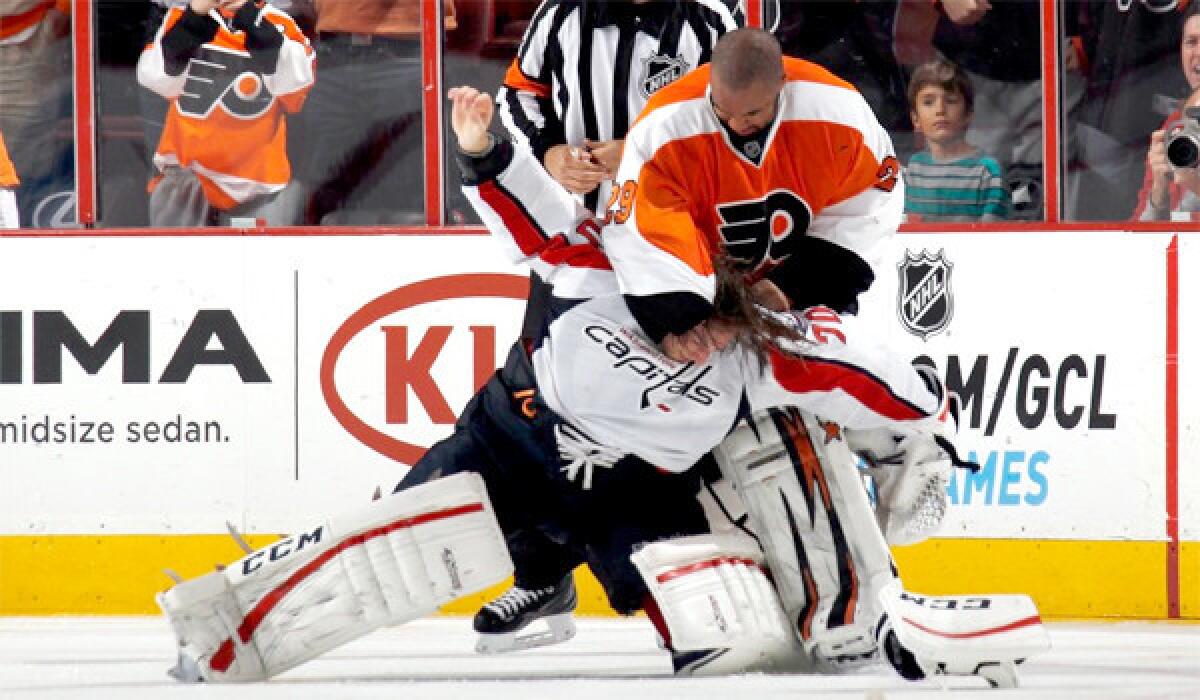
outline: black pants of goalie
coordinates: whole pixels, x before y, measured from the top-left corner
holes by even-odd
[[[700,486],[697,473],[665,474],[637,457],[626,456],[609,468],[594,469],[589,489],[568,478],[560,459],[554,429],[563,422],[540,398],[527,355],[519,343],[512,348],[505,364],[471,400],[462,413],[451,436],[434,445],[397,486],[398,490],[463,471],[477,471],[484,479],[501,528],[507,535],[520,586],[530,590],[556,585],[580,560],[586,561],[604,589],[611,606],[620,614],[640,610],[648,590],[629,558],[635,546],[649,541],[708,532],[707,520],[695,495]],[[539,547],[539,537],[562,547]]]

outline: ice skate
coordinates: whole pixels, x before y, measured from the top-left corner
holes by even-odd
[[[576,629],[572,616],[577,604],[577,596],[572,575],[568,574],[557,585],[531,590],[514,585],[498,598],[484,605],[474,617],[474,628],[479,634],[475,651],[486,654],[494,654],[533,648],[567,641],[575,635]],[[530,625],[535,625],[535,629],[529,630]]]

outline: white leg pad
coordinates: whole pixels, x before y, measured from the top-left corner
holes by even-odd
[[[770,410],[757,413],[731,433],[713,453],[726,478],[733,482],[745,505],[752,530],[757,534],[785,611],[819,672],[840,672],[876,662],[879,658],[875,640],[875,626],[882,613],[877,593],[896,580],[894,565],[865,491],[857,463],[838,427],[797,411]]]
[[[481,478],[477,474],[463,473],[430,482],[383,498],[263,548],[219,571],[176,585],[156,598],[174,630],[180,650],[180,665],[171,673],[182,680],[250,681],[268,678],[382,626],[399,624],[430,614],[443,604],[498,583],[512,572],[513,566]]]
[[[1042,623],[1035,604],[1029,596],[1020,594],[997,594],[930,596],[901,591],[896,587],[883,592],[880,597],[899,643],[912,654],[926,675],[979,675],[994,687],[1013,687],[1017,686],[1016,665],[1031,656],[1047,651],[1050,647],[1049,637]]]
[[[719,675],[751,671],[792,669],[802,655],[774,589],[761,567],[761,551],[752,539],[743,535],[723,534],[685,537],[651,543],[636,551],[631,557],[659,608],[670,635],[669,645],[677,652],[712,651],[710,655],[698,656],[702,661],[681,672],[696,675]]]

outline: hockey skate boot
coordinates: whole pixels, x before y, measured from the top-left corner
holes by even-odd
[[[576,629],[572,616],[577,604],[577,595],[572,574],[568,574],[556,585],[534,590],[527,589],[514,585],[498,598],[484,605],[474,617],[474,628],[479,634],[475,651],[486,654],[495,654],[543,646],[567,641],[575,635]],[[531,624],[537,624],[539,629],[526,631]]]

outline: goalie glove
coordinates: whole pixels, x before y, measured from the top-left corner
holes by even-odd
[[[915,369],[933,392],[942,397],[942,408],[931,420],[923,421],[920,432],[901,432],[887,428],[868,430],[845,430],[849,447],[867,463],[867,472],[876,484],[876,519],[889,545],[905,545],[917,543],[933,535],[941,525],[948,507],[947,487],[954,467],[978,471],[980,465],[962,459],[952,441],[956,433],[959,413],[959,398],[947,389],[931,368],[918,364]]]

